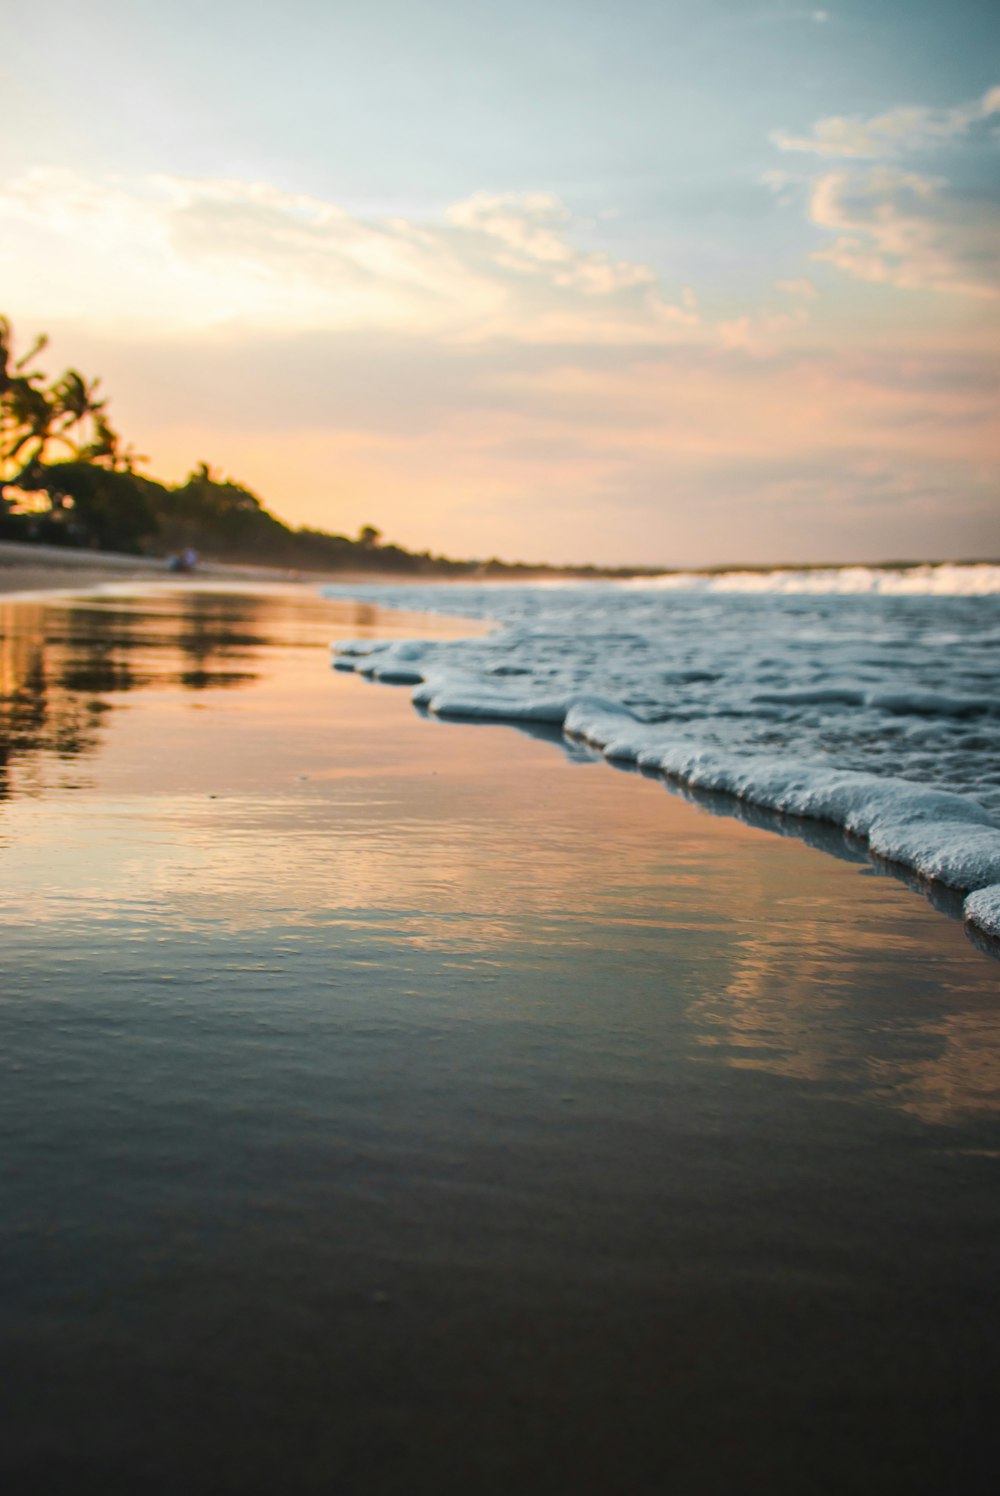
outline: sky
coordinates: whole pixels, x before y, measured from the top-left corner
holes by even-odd
[[[71,365],[101,378],[114,422],[159,478],[178,481],[201,459],[251,488],[284,520],[351,534],[367,523],[415,550],[564,563],[672,565],[1000,557],[1000,9],[989,0],[850,0],[824,9],[754,0],[424,0],[172,0],[48,0],[45,45],[10,0],[2,0],[7,129],[0,138],[0,303],[22,346],[45,330],[50,373]]]

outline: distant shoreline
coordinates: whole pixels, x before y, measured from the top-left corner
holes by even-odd
[[[1000,558],[786,563],[742,563],[646,568],[610,568],[512,564],[495,569],[473,569],[461,576],[450,570],[438,574],[430,571],[414,575],[391,570],[316,571],[212,559],[200,561],[194,580],[218,579],[233,582],[355,585],[402,584],[409,586],[427,584],[549,580],[584,581],[640,580],[674,576],[716,577],[729,574],[762,575],[773,573],[822,573],[860,568],[891,572],[938,566],[971,567],[1000,565]],[[0,542],[0,595],[41,592],[120,581],[181,580],[169,571],[167,559],[19,542]]]
[[[89,588],[111,582],[137,582],[201,583],[215,579],[229,583],[245,582],[249,586],[264,583],[320,585],[334,581],[349,583],[374,580],[371,576],[348,573],[303,572],[295,569],[206,560],[199,562],[196,570],[187,576],[170,571],[167,559],[12,542],[0,542],[0,596],[5,596]]]

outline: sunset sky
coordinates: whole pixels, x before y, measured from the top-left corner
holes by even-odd
[[[1000,8],[986,0],[852,0],[823,9],[747,0],[367,0],[198,0],[50,0],[44,47],[28,21],[4,26],[6,130],[0,140],[0,303],[23,345],[43,329],[53,336],[47,367],[101,375],[115,422],[163,479],[180,479],[201,458],[248,485],[285,520],[351,533],[369,521],[403,544],[467,556],[651,564],[1000,556]]]

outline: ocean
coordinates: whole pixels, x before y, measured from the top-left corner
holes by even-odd
[[[967,921],[989,935],[1000,935],[1000,567],[942,565],[893,570],[855,567],[825,571],[680,575],[638,583],[432,585],[326,588],[327,596],[360,596],[383,605],[487,620],[495,626],[484,636],[448,641],[337,641],[334,663],[383,681],[413,686],[414,704],[445,717],[549,724],[586,751],[666,777],[670,782],[791,818],[833,825],[865,843],[875,857],[964,896]]]

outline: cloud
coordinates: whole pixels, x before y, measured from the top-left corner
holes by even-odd
[[[824,551],[805,542],[843,495],[872,493],[872,469],[946,472],[955,512],[967,505],[969,537],[982,520],[979,496],[997,463],[985,361],[969,357],[988,337],[985,318],[875,323],[871,335],[883,363],[848,363],[856,332],[835,324],[833,298],[811,298],[804,276],[779,282],[770,308],[728,306],[709,317],[713,286],[669,294],[649,266],[583,247],[574,217],[551,193],[474,194],[433,219],[367,216],[268,184],[169,177],[93,181],[63,172],[34,172],[0,187],[0,245],[6,306],[20,333],[53,332],[53,357],[102,374],[117,419],[163,477],[180,478],[202,455],[248,484],[289,520],[352,532],[372,519],[404,543],[459,553],[630,560],[717,560],[720,533],[733,554],[765,560],[786,544],[803,555],[860,553],[840,529]],[[978,286],[987,273],[969,247],[975,208],[935,181],[882,168],[875,172],[827,171],[813,192],[813,219],[833,240],[827,255],[851,275],[950,290]],[[772,535],[758,523],[767,504],[781,517]],[[929,528],[912,544],[932,552],[938,531]],[[886,528],[897,499],[885,497]]]
[[[989,201],[955,192],[944,181],[881,166],[866,172],[837,171],[823,175],[813,185],[809,211],[814,224],[838,234],[831,246],[813,255],[855,278],[910,290],[926,290],[986,298],[1000,297],[1000,225],[994,205]]]
[[[576,246],[571,214],[550,194],[473,195],[435,221],[353,216],[334,203],[259,183],[157,176],[137,181],[92,181],[67,171],[34,170],[0,188],[0,217],[34,230],[31,276],[39,276],[40,314],[57,316],[69,302],[80,303],[80,281],[86,281],[94,313],[112,321],[194,327],[246,324],[276,328],[395,329],[473,341],[501,336],[533,341],[655,341],[690,334],[700,320],[690,304],[668,301],[651,267]]]
[[[480,258],[485,247],[498,265],[521,274],[547,273],[555,286],[577,289],[590,296],[610,295],[637,286],[654,286],[657,278],[650,266],[626,261],[614,261],[600,253],[581,254],[573,249],[565,236],[571,225],[571,215],[557,199],[548,194],[502,195],[478,193],[448,209],[447,220],[467,236],[466,244],[474,258]]]
[[[784,340],[784,336],[792,330],[803,326],[808,320],[808,313],[804,307],[798,306],[791,311],[781,312],[759,312],[755,314],[746,314],[719,324],[717,330],[722,346],[729,350],[742,350],[756,357],[766,357],[774,355]]]
[[[906,105],[873,117],[833,116],[820,120],[809,137],[795,137],[779,130],[770,137],[781,149],[876,163],[868,168],[846,166],[808,179],[808,216],[815,225],[836,235],[832,243],[812,256],[857,280],[896,288],[986,298],[1000,296],[1000,214],[989,194],[957,189],[941,176],[906,170],[891,164],[891,157],[959,142],[1000,114],[1000,85],[973,100],[945,110]],[[797,185],[785,171],[771,171],[763,181],[786,207]],[[791,295],[791,281],[778,284]]]
[[[769,139],[783,151],[806,152],[828,157],[876,159],[945,144],[968,134],[973,127],[1000,114],[1000,86],[994,86],[979,98],[949,109],[937,109],[921,106],[902,106],[867,119],[859,116],[830,116],[817,122],[811,135],[797,136],[783,130],[773,131]]]
[[[775,288],[793,298],[812,300],[819,296],[819,292],[814,282],[807,277],[787,279],[775,281]]]

